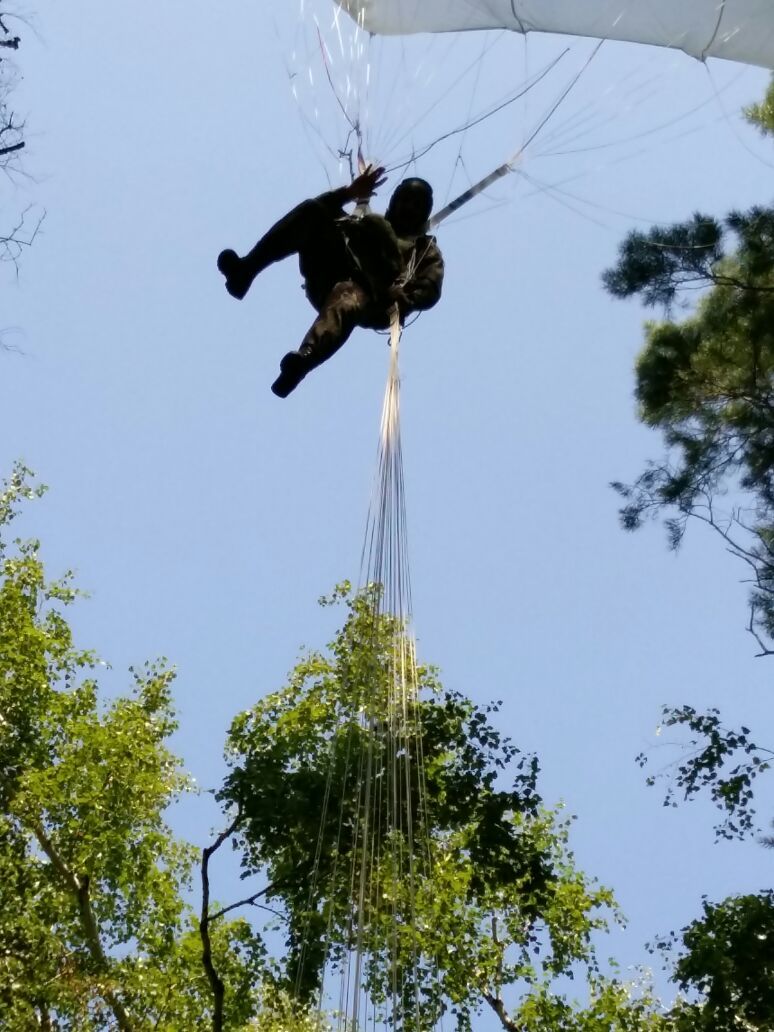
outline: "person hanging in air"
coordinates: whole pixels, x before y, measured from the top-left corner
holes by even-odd
[[[303,202],[273,226],[243,258],[230,248],[221,252],[216,262],[228,292],[239,300],[245,296],[256,276],[271,264],[297,253],[307,297],[319,314],[296,351],[288,352],[280,361],[280,375],[272,385],[274,394],[285,399],[309,372],[335,354],[357,327],[387,329],[396,304],[401,322],[411,313],[432,308],[441,297],[444,263],[437,242],[425,232],[433,203],[432,187],[423,179],[411,178],[402,181],[393,192],[385,214],[346,215],[344,205],[353,202],[364,205],[385,181],[383,168],[368,168],[348,185]]]

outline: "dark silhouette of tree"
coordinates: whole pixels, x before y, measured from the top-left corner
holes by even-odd
[[[672,978],[683,991],[701,993],[701,1002],[680,1004],[673,1010],[674,1032],[735,1032],[742,1029],[752,1032],[768,1032],[772,1027],[774,1006],[774,892],[769,890],[756,894],[732,896],[717,904],[704,900],[702,916],[656,946],[667,953],[671,963],[674,952],[678,953]]]
[[[666,449],[663,460],[650,463],[634,482],[612,484],[625,501],[620,516],[625,529],[638,529],[646,518],[664,516],[671,547],[677,549],[690,522],[702,522],[719,535],[728,550],[746,565],[751,585],[748,627],[763,655],[771,654],[774,633],[774,207],[757,206],[743,212],[732,212],[722,219],[699,213],[682,223],[629,234],[620,247],[617,265],[603,273],[604,284],[615,298],[638,296],[647,307],[663,307],[666,319],[647,323],[645,344],[636,363],[636,392],[641,422],[661,432]],[[746,116],[765,134],[774,133],[774,84],[762,103],[749,109]],[[671,317],[676,304],[687,305],[692,291],[701,295],[689,316],[677,322]]]

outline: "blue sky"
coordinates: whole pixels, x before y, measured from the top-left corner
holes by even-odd
[[[236,2],[218,10],[177,0],[142,11],[76,2],[37,13],[18,58],[25,77],[15,103],[28,114],[27,180],[5,184],[4,211],[35,202],[47,210],[42,232],[15,275],[4,269],[6,341],[20,351],[0,354],[0,464],[23,458],[52,489],[20,527],[43,538],[51,573],[72,565],[91,596],[75,616],[81,642],[95,646],[112,666],[106,684],[120,691],[127,665],[163,654],[178,665],[179,750],[202,786],[218,784],[224,734],[230,717],[282,683],[301,646],[325,643],[337,618],[315,604],[339,579],[357,577],[387,364],[385,341],[363,331],[284,403],[268,392],[282,354],[299,341],[311,318],[293,261],[266,271],[242,304],[226,296],[213,261],[224,245],[244,250],[283,211],[341,178],[304,129],[286,76],[298,27],[283,5]],[[755,844],[712,846],[712,812],[700,805],[665,811],[632,759],[653,745],[661,702],[714,705],[765,735],[771,721],[770,672],[746,631],[744,571],[697,527],[675,557],[656,528],[629,537],[619,530],[610,480],[634,477],[660,442],[635,422],[631,367],[642,338],[643,311],[605,296],[599,278],[625,232],[635,225],[770,201],[772,150],[735,115],[766,88],[763,72],[716,64],[708,69],[678,54],[615,44],[600,53],[561,108],[559,125],[577,122],[585,153],[525,156],[523,170],[543,185],[567,180],[568,199],[512,176],[439,233],[448,268],[443,302],[409,329],[403,340],[403,426],[415,619],[421,658],[439,664],[445,684],[480,701],[502,698],[501,724],[522,748],[541,756],[544,795],[578,815],[573,840],[580,864],[615,889],[631,924],[604,948],[627,964],[643,958],[643,942],[696,916],[701,899],[769,886],[771,856]],[[461,156],[471,177],[482,175],[511,154],[592,48],[574,47],[568,71],[471,135]],[[497,41],[482,73],[496,94],[545,66],[567,41],[512,37]],[[468,184],[455,150],[418,163],[441,199]],[[483,37],[445,42],[427,58],[450,75],[480,56]],[[208,830],[189,805],[178,819],[181,832],[201,843]],[[440,108],[427,123],[429,136],[450,124]],[[314,100],[303,90],[301,111],[314,120]],[[772,790],[761,788],[760,811],[771,813]],[[405,118],[396,101],[383,117]]]

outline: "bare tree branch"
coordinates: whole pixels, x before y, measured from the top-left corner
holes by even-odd
[[[13,63],[0,57],[0,170],[11,180],[24,173],[18,159],[26,144],[24,139],[25,121],[17,118],[9,106],[9,97],[17,82],[18,75]],[[45,214],[39,216],[31,231],[23,224],[30,211],[30,206],[23,213],[17,224],[9,230],[0,231],[0,261],[12,261],[18,268],[18,260],[24,248],[31,245],[37,234]],[[17,35],[12,35],[4,19],[9,16],[4,12],[0,17],[0,49],[18,51],[22,39]]]
[[[279,917],[285,916],[280,911],[268,906],[258,904],[257,900],[264,896],[277,886],[273,883],[250,896],[229,905],[225,907],[213,914],[209,915],[209,922],[211,923],[221,918],[231,911],[243,906],[257,906]]]
[[[214,918],[209,913],[210,890],[209,875],[209,862],[212,856],[234,832],[239,824],[241,816],[238,813],[227,829],[220,833],[213,843],[202,850],[201,874],[202,890],[202,900],[199,927],[202,944],[202,961],[213,995],[213,1009],[212,1026],[213,1032],[223,1032],[225,986],[216,969],[213,961],[209,925]]]
[[[18,269],[18,260],[24,248],[28,248],[32,245],[40,230],[46,215],[45,210],[34,215],[35,221],[33,226],[29,229],[25,226],[33,206],[28,206],[22,213],[17,222],[8,233],[4,235],[0,233],[0,261],[11,261]]]

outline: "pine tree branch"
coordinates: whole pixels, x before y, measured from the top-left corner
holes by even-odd
[[[31,828],[41,848],[63,880],[68,890],[75,896],[78,906],[80,921],[90,955],[101,971],[109,971],[110,964],[101,941],[98,927],[91,904],[89,892],[90,879],[88,875],[77,875],[69,868],[51,840],[46,833],[41,821],[36,820],[31,822]],[[133,1025],[123,1004],[110,988],[102,988],[102,995],[115,1016],[120,1032],[133,1032]]]

